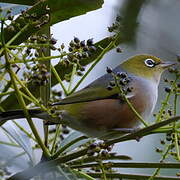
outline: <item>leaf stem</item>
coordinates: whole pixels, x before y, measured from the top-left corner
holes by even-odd
[[[165,150],[165,151],[162,156],[160,162],[161,162],[167,157],[168,153],[171,148],[171,144],[169,144]],[[159,167],[154,171],[153,175],[147,180],[154,180],[155,176],[157,176],[159,174],[161,167]]]
[[[77,68],[77,64],[75,62],[73,65],[73,68],[70,80],[67,92],[69,94],[71,91],[72,86],[74,78]]]
[[[159,162],[161,163],[157,162],[148,162],[150,163],[144,162],[146,163],[138,162],[129,162],[131,163],[123,162],[120,163],[116,162],[107,162],[102,164],[104,165],[102,166],[107,166],[109,165],[110,167],[117,168],[156,168],[173,169],[179,169],[180,167],[180,163],[167,163]],[[86,164],[80,164],[71,166],[72,169],[76,168],[80,169],[85,168],[95,167],[99,166],[99,163],[90,163]]]
[[[119,90],[121,95],[123,95],[123,97],[127,103],[129,107],[134,113],[136,116],[141,122],[142,123],[143,123],[145,127],[148,127],[148,125],[144,120],[140,114],[138,113],[129,100],[124,93],[121,87],[115,74],[113,74],[114,79],[117,86]]]
[[[52,159],[55,159],[68,148],[79,141],[84,140],[82,139],[87,139],[87,137],[85,136],[81,136],[73,140],[61,148],[60,147],[59,151],[56,152],[52,157]]]
[[[5,46],[4,48],[5,57],[6,63],[6,67],[7,71],[9,74],[13,85],[16,92],[17,97],[18,101],[22,108],[29,125],[30,126],[33,133],[37,140],[39,145],[40,145],[43,152],[48,158],[50,155],[47,149],[43,143],[40,136],[39,135],[37,130],[30,116],[27,108],[23,98],[18,87],[16,83],[15,75],[13,71],[12,71],[10,66],[9,61],[8,55]]]
[[[52,156],[54,154],[56,143],[58,135],[59,137],[61,125],[59,124],[57,125],[56,126],[56,130],[55,135],[53,141],[51,152]]]
[[[68,92],[65,87],[61,79],[53,65],[51,63],[51,69],[54,74],[56,78],[60,84],[66,96],[68,95]]]

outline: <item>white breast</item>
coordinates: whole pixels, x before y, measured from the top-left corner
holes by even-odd
[[[154,81],[146,79],[142,79],[141,81],[140,79],[140,84],[141,88],[140,93],[142,93],[143,98],[145,98],[146,99],[145,104],[146,107],[144,113],[142,113],[142,117],[146,120],[153,111],[155,107],[157,101],[158,95],[158,83]]]

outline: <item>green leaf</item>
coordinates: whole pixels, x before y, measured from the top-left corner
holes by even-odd
[[[9,134],[11,138],[15,140],[14,141],[22,147],[29,157],[30,161],[31,159],[32,165],[34,162],[33,152],[29,137],[24,133],[17,128],[14,124],[11,123],[13,122],[8,122],[1,128],[4,128],[2,129],[6,131],[5,132]]]
[[[7,42],[14,37],[17,33],[21,32],[20,36],[13,41],[13,44],[19,44],[25,41],[28,37],[37,32],[41,29],[47,26],[49,26],[58,22],[66,20],[72,17],[81,15],[93,10],[97,9],[101,7],[103,3],[103,0],[85,0],[87,1],[81,0],[48,0],[44,1],[40,1],[37,3],[31,8],[25,12],[31,16],[31,14],[35,14],[36,16],[36,21],[39,21],[41,25],[37,29],[37,24],[33,21],[31,22],[29,17],[24,17],[24,19],[22,19],[23,16],[21,15],[16,19],[14,23],[9,25],[14,27],[14,31],[10,31],[8,27],[4,30],[5,41]],[[44,17],[48,16],[47,15],[48,13],[50,18],[47,23],[43,23],[44,21]],[[23,27],[27,26],[25,29]]]
[[[61,148],[65,147],[65,146],[73,141],[78,138],[82,136],[83,136],[83,134],[77,131],[74,131],[68,135],[61,143],[60,146]],[[64,151],[62,152],[68,152],[73,150],[80,146],[89,141],[88,137],[87,139],[84,139],[79,141],[74,144],[73,144],[70,146]]]
[[[68,0],[48,0],[48,3],[50,7],[51,11],[51,21],[50,23],[51,25],[61,21],[63,21],[73,17],[81,15],[93,10],[95,10],[101,8],[104,1],[104,0]]]
[[[0,0],[0,2],[9,3],[17,4],[26,5],[32,5],[36,3],[37,2],[39,1],[37,0]]]
[[[3,164],[0,163],[1,169],[4,164],[5,167],[9,166],[13,167],[11,166],[21,169],[27,168],[30,166],[28,165],[27,164],[27,160],[26,162],[24,157],[17,157],[17,152],[16,152],[8,146],[6,145],[2,145],[0,144],[1,153],[0,154],[0,159],[2,163],[3,161]]]

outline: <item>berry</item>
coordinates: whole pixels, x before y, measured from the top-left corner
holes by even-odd
[[[118,72],[117,75],[118,77],[123,78],[127,78],[127,74],[124,72]]]
[[[56,45],[57,41],[55,38],[51,38],[50,43],[54,45],[55,43]]]
[[[80,46],[83,47],[85,47],[85,40],[84,40],[80,42]]]
[[[79,38],[75,37],[74,36],[74,41],[75,43],[79,43],[80,42]]]
[[[70,51],[68,52],[70,52],[74,51],[73,50],[72,46],[71,48],[70,46],[68,50]]]
[[[87,40],[87,44],[88,46],[92,46],[93,44],[93,38]]]
[[[108,67],[106,69],[107,73],[112,73],[112,69]]]
[[[119,48],[116,48],[116,52],[119,53],[123,52],[122,51],[121,48],[117,47]]]
[[[72,41],[69,43],[70,47],[74,47],[75,45],[73,41]]]
[[[107,90],[111,91],[113,88],[112,86],[107,86]]]
[[[169,87],[165,87],[165,91],[168,93],[172,92],[171,91],[171,88]]]

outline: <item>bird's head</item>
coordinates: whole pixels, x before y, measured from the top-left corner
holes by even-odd
[[[160,58],[150,55],[137,55],[130,58],[121,64],[121,67],[128,72],[134,75],[139,76],[143,78],[150,79],[150,80],[154,80],[157,82],[159,82],[160,77],[163,71],[169,67],[175,64],[176,63],[166,62],[162,61]]]

